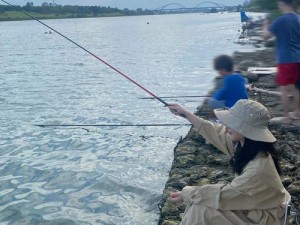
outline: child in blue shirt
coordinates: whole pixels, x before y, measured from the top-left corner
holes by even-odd
[[[224,81],[223,87],[215,92],[208,102],[209,106],[213,109],[219,108],[232,107],[238,100],[243,99],[248,99],[246,85],[246,79],[239,74],[234,72],[234,64],[233,60],[230,56],[224,55],[220,55],[214,59],[214,69],[224,78],[223,83]]]

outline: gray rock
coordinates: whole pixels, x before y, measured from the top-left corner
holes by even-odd
[[[292,184],[293,183],[291,179],[288,177],[282,179],[282,183],[284,186],[286,188]]]

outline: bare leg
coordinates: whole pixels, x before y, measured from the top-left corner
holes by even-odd
[[[291,121],[291,119],[289,117],[289,95],[291,88],[295,88],[291,86],[293,85],[288,85],[286,86],[280,86],[281,97],[281,101],[284,115],[285,119],[284,119],[283,123],[290,123]]]
[[[280,86],[281,97],[281,101],[284,115],[286,117],[290,116],[289,115],[289,100],[288,96],[289,94],[289,90],[290,86],[289,85],[287,86]]]
[[[293,91],[292,91],[294,98],[294,103],[295,109],[294,114],[297,115],[295,116],[299,118],[300,114],[300,93],[298,89],[294,87],[293,86]]]

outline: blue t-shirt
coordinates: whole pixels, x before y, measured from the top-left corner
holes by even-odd
[[[245,11],[243,10],[241,11],[240,12],[241,22],[244,23],[242,22],[246,22],[250,20],[251,19],[247,16]]]
[[[281,64],[288,63],[300,63],[300,16],[295,13],[289,13],[280,17],[274,21],[269,30],[272,33],[276,36],[276,47],[277,63]]]
[[[220,101],[224,101],[226,107],[231,107],[239,100],[244,99],[248,99],[246,87],[246,81],[244,77],[243,77],[239,74],[231,74],[233,75],[229,75],[224,78],[224,86],[213,95],[213,98]]]

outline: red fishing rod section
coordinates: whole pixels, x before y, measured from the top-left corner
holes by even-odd
[[[22,10],[21,10],[10,3],[4,0],[0,0],[3,2],[15,9],[15,10],[20,12],[26,15],[32,19],[38,22],[44,26],[48,28],[58,34],[72,43],[86,52],[101,62],[109,67],[113,70],[121,75],[131,82],[133,83],[140,88],[162,103],[166,106],[170,105],[163,100],[134,80],[124,73],[107,62],[101,58],[85,48],[66,36],[61,33],[43,22],[24,11]]]

